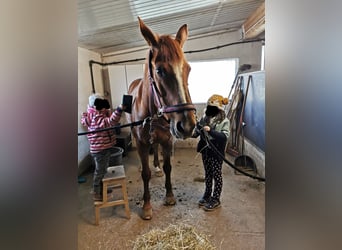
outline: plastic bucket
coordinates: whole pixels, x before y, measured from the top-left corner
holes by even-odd
[[[110,156],[109,166],[113,166],[122,165],[122,155],[124,151],[121,147],[113,147],[112,149],[111,158]]]

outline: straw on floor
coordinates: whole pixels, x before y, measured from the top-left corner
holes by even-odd
[[[146,233],[137,237],[137,238],[133,245],[133,250],[161,250],[159,249],[168,250],[181,250],[185,249],[200,250],[212,250],[216,249],[209,241],[206,235],[200,233],[192,226],[184,224],[180,224],[176,225],[170,225],[164,229],[153,229]]]

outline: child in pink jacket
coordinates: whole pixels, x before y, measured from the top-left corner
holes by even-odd
[[[93,180],[93,185],[94,201],[102,201],[102,180],[109,166],[109,162],[113,147],[116,143],[116,139],[114,130],[106,130],[108,131],[96,132],[88,134],[87,135],[90,146],[90,152],[95,162],[95,168]],[[109,102],[98,94],[94,94],[89,97],[89,103],[87,111],[82,114],[81,120],[81,124],[87,127],[89,132],[110,127],[117,125],[119,123],[123,109],[121,105],[111,112]]]

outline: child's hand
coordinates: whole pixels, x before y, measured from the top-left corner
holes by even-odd
[[[120,105],[119,107],[124,111],[125,111],[127,107],[125,105],[121,104]]]
[[[209,132],[210,131],[210,127],[209,126],[205,126],[203,127],[204,131]]]

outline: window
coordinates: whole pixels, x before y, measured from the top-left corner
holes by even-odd
[[[265,45],[263,44],[261,48],[261,70],[264,70],[265,66]]]
[[[227,60],[209,61],[193,62],[189,62],[191,69],[189,76],[189,89],[193,104],[194,103],[205,103],[212,94],[218,94],[224,97],[228,97],[229,92],[233,83],[237,69],[237,59],[231,59]]]

